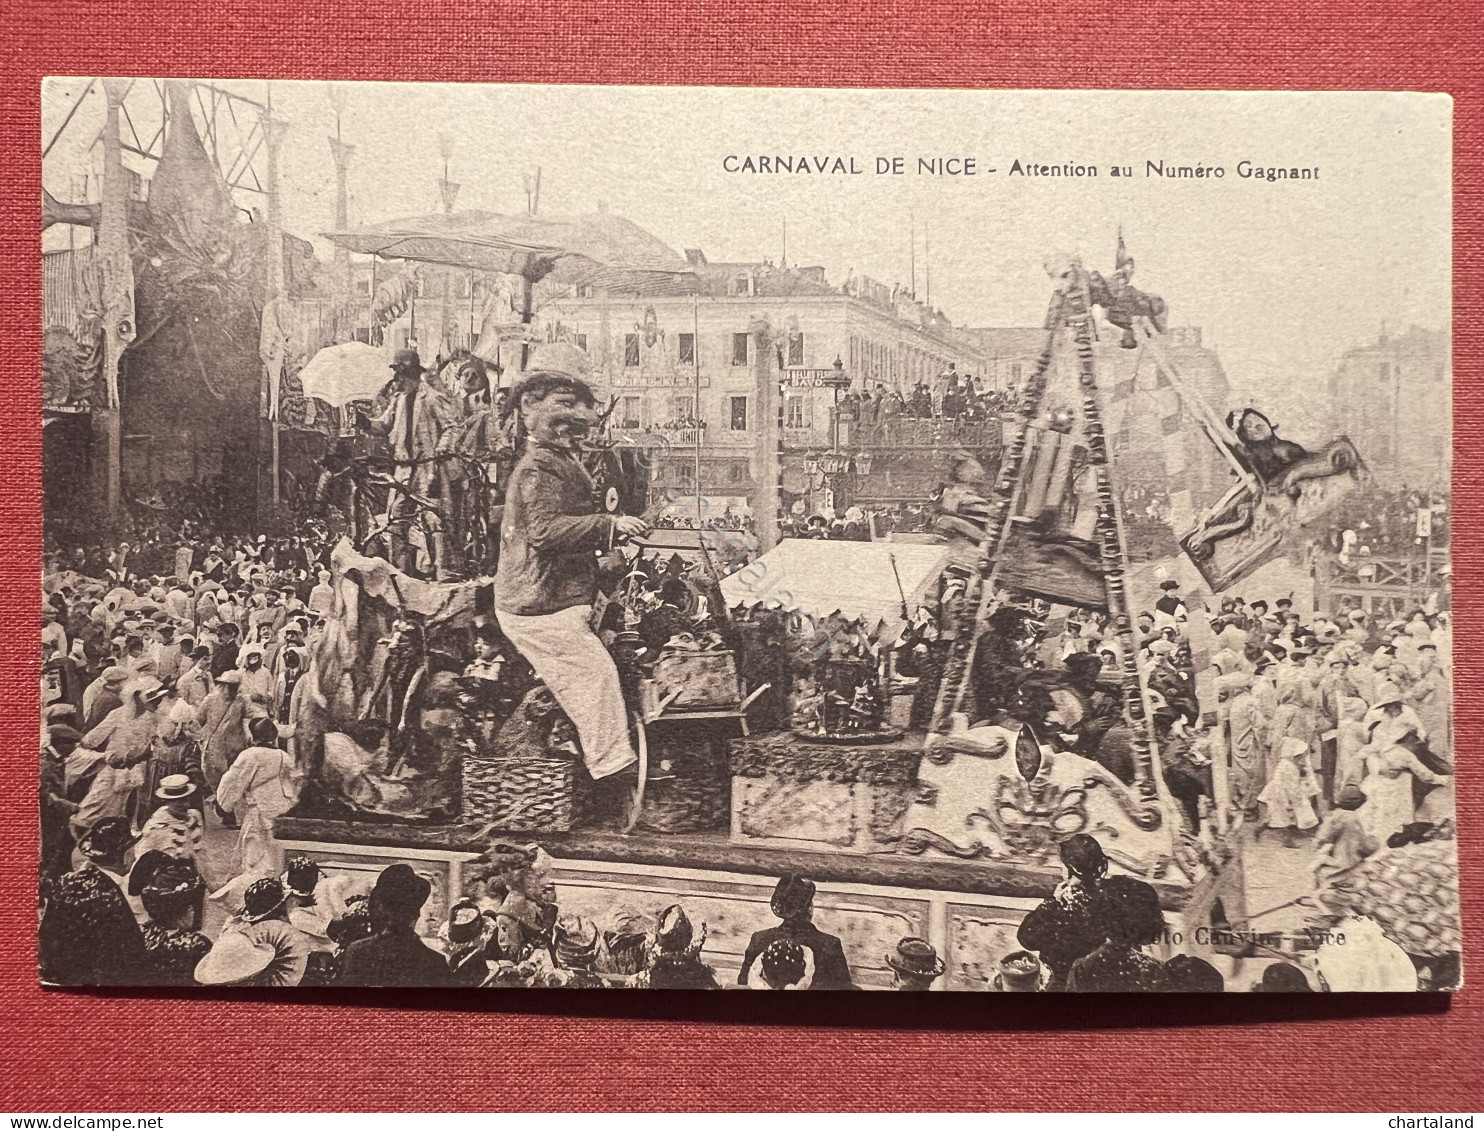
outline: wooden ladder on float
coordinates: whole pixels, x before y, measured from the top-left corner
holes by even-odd
[[[1049,383],[1056,340],[1063,330],[1069,330],[1076,346],[1084,432],[1097,487],[1097,534],[1109,616],[1117,637],[1125,718],[1129,725],[1140,806],[1135,822],[1145,830],[1159,827],[1164,817],[1155,764],[1156,740],[1128,604],[1126,585],[1129,562],[1121,513],[1112,480],[1112,464],[1103,424],[1093,346],[1094,326],[1086,270],[1074,262],[1048,308],[1046,344],[1019,400],[1014,437],[1006,448],[989,500],[989,513],[976,567],[963,601],[934,712],[929,739],[949,733],[953,717],[965,696],[977,642],[1004,599],[995,582],[1008,538],[1012,508],[1019,492],[1031,424],[1040,414]]]

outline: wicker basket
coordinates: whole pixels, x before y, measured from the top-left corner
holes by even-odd
[[[731,786],[724,744],[703,741],[694,743],[662,743],[651,751],[651,773],[637,827],[643,830],[667,834],[727,830],[729,822]]]
[[[463,809],[465,822],[490,822],[498,828],[516,831],[566,832],[574,826],[578,767],[572,760],[527,755],[500,757],[480,753],[466,755],[463,762]]]
[[[664,693],[679,692],[671,707],[677,710],[721,709],[735,707],[740,701],[738,677],[734,654],[726,649],[697,652],[679,651],[663,653],[654,665],[654,679]]]

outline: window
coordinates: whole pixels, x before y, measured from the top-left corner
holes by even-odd
[[[575,346],[586,353],[588,345],[587,335],[584,333],[579,333],[574,335]]]
[[[729,398],[730,404],[730,429],[734,431],[747,431],[747,396],[733,396]]]
[[[1022,365],[1019,361],[1011,364],[1010,369],[1010,377],[1012,382],[1019,382],[1022,375]]]
[[[692,364],[696,363],[695,344],[695,335],[691,333],[681,333],[678,335],[679,341],[679,363],[684,364]]]
[[[672,408],[673,418],[678,421],[694,420],[695,408],[695,398],[691,395],[677,395],[673,397]]]
[[[733,282],[732,291],[733,295],[747,295],[751,293],[751,281],[750,276],[744,275],[734,277]]]
[[[730,461],[727,466],[728,482],[734,484],[744,482],[748,474],[748,464],[744,461]]]
[[[788,396],[786,402],[785,428],[806,428],[806,398],[802,396]]]
[[[748,364],[748,332],[732,334],[732,366],[744,366]]]
[[[629,368],[637,368],[640,363],[640,353],[639,336],[636,332],[624,335],[624,367]]]
[[[369,277],[362,276],[356,280],[356,290],[359,295],[363,297],[370,297],[370,281]]]
[[[620,428],[635,429],[640,426],[640,412],[641,398],[636,395],[633,396],[623,396],[621,404],[621,419],[619,423]]]
[[[788,335],[787,358],[787,365],[793,367],[802,367],[804,363],[804,335],[800,333],[792,333]]]

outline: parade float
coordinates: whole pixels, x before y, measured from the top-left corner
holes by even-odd
[[[768,898],[779,876],[799,873],[816,882],[815,924],[841,938],[860,986],[890,985],[887,956],[905,935],[928,939],[947,964],[942,989],[1003,987],[1019,921],[1063,879],[1057,847],[1076,832],[1095,836],[1115,868],[1155,887],[1170,927],[1160,947],[1214,957],[1248,927],[1237,812],[1227,783],[1228,753],[1219,723],[1201,753],[1210,781],[1194,814],[1171,793],[1131,619],[1130,570],[1093,346],[1096,305],[1153,359],[1156,379],[1178,385],[1179,376],[1159,348],[1164,303],[1131,287],[1124,257],[1111,281],[1071,260],[1048,266],[1055,283],[1042,358],[1022,392],[1016,424],[997,472],[970,466],[941,492],[939,537],[926,544],[786,541],[723,581],[705,537],[690,562],[656,556],[647,578],[669,571],[708,612],[679,611],[706,629],[646,643],[632,592],[646,588],[644,550],[612,567],[594,619],[621,670],[642,765],[637,792],[617,808],[591,790],[560,712],[541,689],[468,674],[491,620],[489,580],[426,582],[345,544],[334,555],[335,608],[296,698],[296,742],[311,782],[301,806],[274,824],[279,849],[308,854],[328,870],[370,877],[391,862],[407,862],[432,882],[429,925],[479,886],[500,843],[539,845],[553,859],[549,875],[561,910],[603,920],[618,906],[649,916],[678,901],[707,929],[707,960],[730,980],[754,931],[772,924]],[[1347,444],[1280,468],[1183,388],[1191,413],[1240,473],[1237,487],[1182,540],[1197,569],[1229,585],[1283,550],[1285,536],[1353,487],[1364,468]],[[1078,687],[1031,660],[1051,610],[1103,613],[1118,669]],[[938,667],[903,679],[897,646],[924,604],[944,612]],[[1108,726],[1091,727],[1089,702],[1114,703]],[[1052,406],[1047,394],[1059,377],[1075,407]]]

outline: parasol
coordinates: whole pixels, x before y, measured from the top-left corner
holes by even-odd
[[[689,293],[696,281],[692,266],[682,255],[624,217],[603,213],[568,218],[540,215],[512,215],[473,211],[399,219],[323,235],[337,246],[353,252],[519,276],[534,283],[552,274],[560,282],[610,287],[630,293]]]
[[[318,398],[339,409],[352,401],[374,399],[390,378],[390,356],[388,351],[356,341],[324,347],[304,366],[299,375],[305,397]]]

